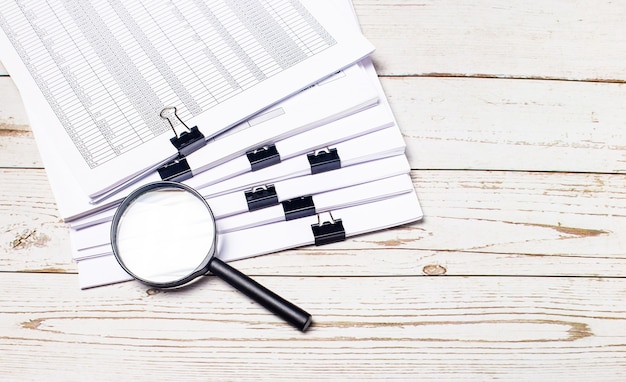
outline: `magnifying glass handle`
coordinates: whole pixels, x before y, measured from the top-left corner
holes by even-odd
[[[209,264],[209,270],[215,275],[219,277],[266,308],[303,332],[307,330],[312,321],[312,316],[308,313],[290,302],[284,299],[247,276],[219,259],[214,257]]]

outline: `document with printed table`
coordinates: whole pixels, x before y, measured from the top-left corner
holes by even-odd
[[[297,95],[280,104],[277,108],[283,109],[282,104],[302,104],[299,108],[286,107],[291,113],[288,119],[283,118],[285,114],[269,119],[263,117],[261,122],[256,116],[251,119],[255,123],[245,122],[251,125],[226,136],[221,136],[212,143],[189,155],[187,159],[194,175],[182,182],[194,188],[203,188],[220,183],[220,187],[227,187],[232,177],[252,172],[254,164],[249,153],[202,171],[196,170],[206,166],[201,158],[207,161],[216,161],[222,155],[228,155],[229,148],[235,149],[246,136],[249,129],[262,127],[268,132],[282,131],[285,127],[309,125],[314,116],[313,109],[324,115],[327,103],[321,99],[336,101],[327,94],[337,94],[337,87],[323,87],[314,109],[306,102],[311,100]],[[294,157],[328,147],[382,129],[397,128],[371,60],[365,59],[359,63],[367,74],[367,81],[375,88],[379,102],[373,106],[361,111],[270,144],[278,158],[278,164]],[[82,228],[99,219],[98,215],[115,207],[135,187],[162,179],[155,173],[141,180],[131,188],[125,190],[99,203],[89,203],[71,188],[62,192],[55,192],[62,215],[72,228]],[[52,166],[47,170],[54,190],[56,184],[68,184],[73,179],[64,166]],[[53,161],[55,156],[46,155],[47,147],[42,147],[42,156]],[[257,181],[261,178],[264,171],[254,170]],[[352,95],[343,95],[343,101],[355,99]],[[296,114],[295,110],[306,109],[310,112]],[[277,175],[267,175],[267,180],[278,179]],[[342,88],[355,90],[355,86],[349,88],[344,81]],[[377,149],[384,148],[384,145],[377,145]],[[354,145],[359,142],[353,142],[349,145]]]
[[[367,98],[380,100],[377,104],[364,110],[283,139],[275,141],[269,141],[280,161],[282,161],[382,129],[395,126],[394,119],[386,100],[372,64],[368,58],[358,64],[365,70],[366,77],[356,76],[360,72],[344,71],[352,77],[350,81],[344,76],[320,87],[314,87],[283,102],[274,108],[287,111],[269,119],[256,116],[235,132],[220,136],[208,145],[187,156],[187,160],[195,175],[183,182],[195,188],[201,188],[227,180],[238,175],[251,172],[254,164],[248,155],[243,155],[202,171],[196,170],[206,166],[204,161],[215,162],[233,150],[238,154],[242,151],[236,149],[249,139],[245,136],[253,129],[264,129],[263,134],[273,134],[295,126],[315,126],[321,115],[327,114],[327,109],[333,109],[337,104],[348,105],[359,101],[363,95],[368,93],[367,89],[374,89],[375,93]],[[160,180],[159,174],[155,173],[141,180],[131,187],[99,203],[91,203],[79,192],[77,187],[67,187],[72,181],[72,177],[67,168],[61,165],[47,166],[56,158],[47,146],[42,146],[41,150],[61,214],[71,227],[82,227],[92,220],[96,220],[99,213],[113,208],[131,191],[137,186]],[[303,94],[314,92],[318,93],[313,100]],[[65,185],[62,192],[57,192],[57,185]],[[362,92],[357,96],[352,92],[356,89]],[[342,98],[338,103],[335,97],[338,93]],[[336,105],[328,107],[329,102]],[[314,108],[309,106],[315,104]]]
[[[356,64],[306,89],[236,126],[232,129],[209,140],[208,144],[185,156],[186,165],[183,169],[185,177],[194,176],[228,161],[247,152],[260,149],[267,145],[320,126],[375,106],[379,102],[378,95],[369,81],[362,65]],[[153,171],[130,185],[126,185],[125,189],[138,187],[139,185],[171,177],[178,177],[177,172],[171,172],[167,165],[157,171]],[[119,187],[92,199],[96,203],[109,198],[111,194],[116,197],[124,187]],[[163,169],[171,173],[165,175]],[[174,166],[178,172],[178,167]]]
[[[180,0],[168,2],[110,0],[94,2],[59,0],[27,2],[6,0],[0,10],[0,58],[16,83],[24,99],[47,121],[46,128],[52,131],[55,146],[87,195],[94,197],[175,157],[178,152],[169,140],[171,129],[159,116],[164,107],[176,105],[183,120],[200,128],[206,138],[210,138],[264,109],[360,60],[372,52],[373,48],[356,29],[348,25],[332,2],[309,0],[240,0],[202,1]]]
[[[189,164],[197,174],[202,174],[203,169],[217,167],[221,164],[227,164],[230,157],[243,155],[250,148],[257,148],[286,136],[290,138],[297,133],[324,126],[327,122],[365,108],[366,114],[353,121],[344,121],[341,117],[332,128],[333,132],[329,134],[331,142],[344,139],[364,131],[372,130],[391,125],[393,120],[377,107],[380,95],[372,85],[371,76],[356,64],[321,85],[312,87],[280,103],[260,116],[255,116],[234,129],[213,139],[205,146],[187,156]],[[136,183],[95,203],[83,192],[70,168],[65,165],[55,146],[47,143],[53,140],[46,128],[36,129],[41,125],[45,126],[45,121],[34,111],[29,113],[30,122],[36,132],[40,150],[62,216],[68,223],[96,212],[114,207],[131,191],[139,185],[161,179],[158,172],[154,171]],[[233,177],[237,173],[225,173],[221,177]],[[29,111],[29,102],[24,105]],[[331,128],[325,128],[327,134]],[[256,139],[263,139],[260,144]]]

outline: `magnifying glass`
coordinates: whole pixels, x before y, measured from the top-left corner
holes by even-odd
[[[111,242],[115,257],[124,270],[136,279],[150,286],[161,288],[171,288],[184,285],[209,272],[217,276],[256,301],[303,332],[310,326],[312,319],[310,314],[269,290],[216,257],[217,247],[217,233],[214,215],[208,204],[198,192],[184,184],[172,182],[157,182],[142,186],[125,198],[114,215],[111,231]]]

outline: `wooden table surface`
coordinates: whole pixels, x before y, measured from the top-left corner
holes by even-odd
[[[374,61],[407,143],[414,183],[425,213],[424,221],[326,246],[304,248],[237,262],[237,267],[313,313],[316,324],[303,335],[212,276],[181,291],[154,290],[133,282],[81,291],[71,254],[68,229],[60,219],[20,98],[6,70],[0,68],[0,380],[213,380],[217,381],[278,380],[544,380],[617,381],[626,379],[626,1],[476,0],[472,1],[356,0],[355,4],[364,32],[377,47]]]

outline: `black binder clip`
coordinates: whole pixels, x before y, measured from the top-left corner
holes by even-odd
[[[292,199],[281,202],[285,215],[285,220],[287,221],[309,216],[315,215],[315,208],[312,196],[304,196]]]
[[[326,148],[317,150],[313,153],[308,154],[307,157],[310,164],[311,174],[316,174],[329,171],[334,170],[341,168],[341,163],[339,155],[336,148]]]
[[[311,227],[315,240],[315,245],[318,246],[337,242],[344,241],[346,237],[345,230],[341,219],[334,219],[330,211],[329,214],[330,219],[327,221],[321,222],[321,218],[318,214],[318,224],[312,224]]]
[[[256,171],[281,162],[280,156],[275,145],[268,145],[246,152],[246,155],[250,163],[252,171]]]
[[[160,116],[168,121],[174,133],[174,137],[170,139],[171,142],[178,151],[178,156],[173,160],[164,165],[158,169],[159,174],[162,180],[181,182],[192,177],[193,175],[185,157],[196,150],[206,145],[205,137],[196,126],[189,128],[178,116],[176,107],[167,107],[161,110]],[[175,128],[181,124],[185,130],[179,134]]]
[[[278,197],[274,185],[266,185],[262,186],[258,186],[251,189],[252,190],[245,191],[245,195],[248,206],[248,209],[250,212],[278,204]]]
[[[168,121],[174,133],[174,137],[170,139],[171,142],[178,151],[180,155],[185,156],[207,144],[204,136],[196,126],[189,128],[178,116],[176,107],[167,107],[161,110],[160,116]],[[179,135],[176,130],[176,125],[182,125],[186,131],[182,131]]]

